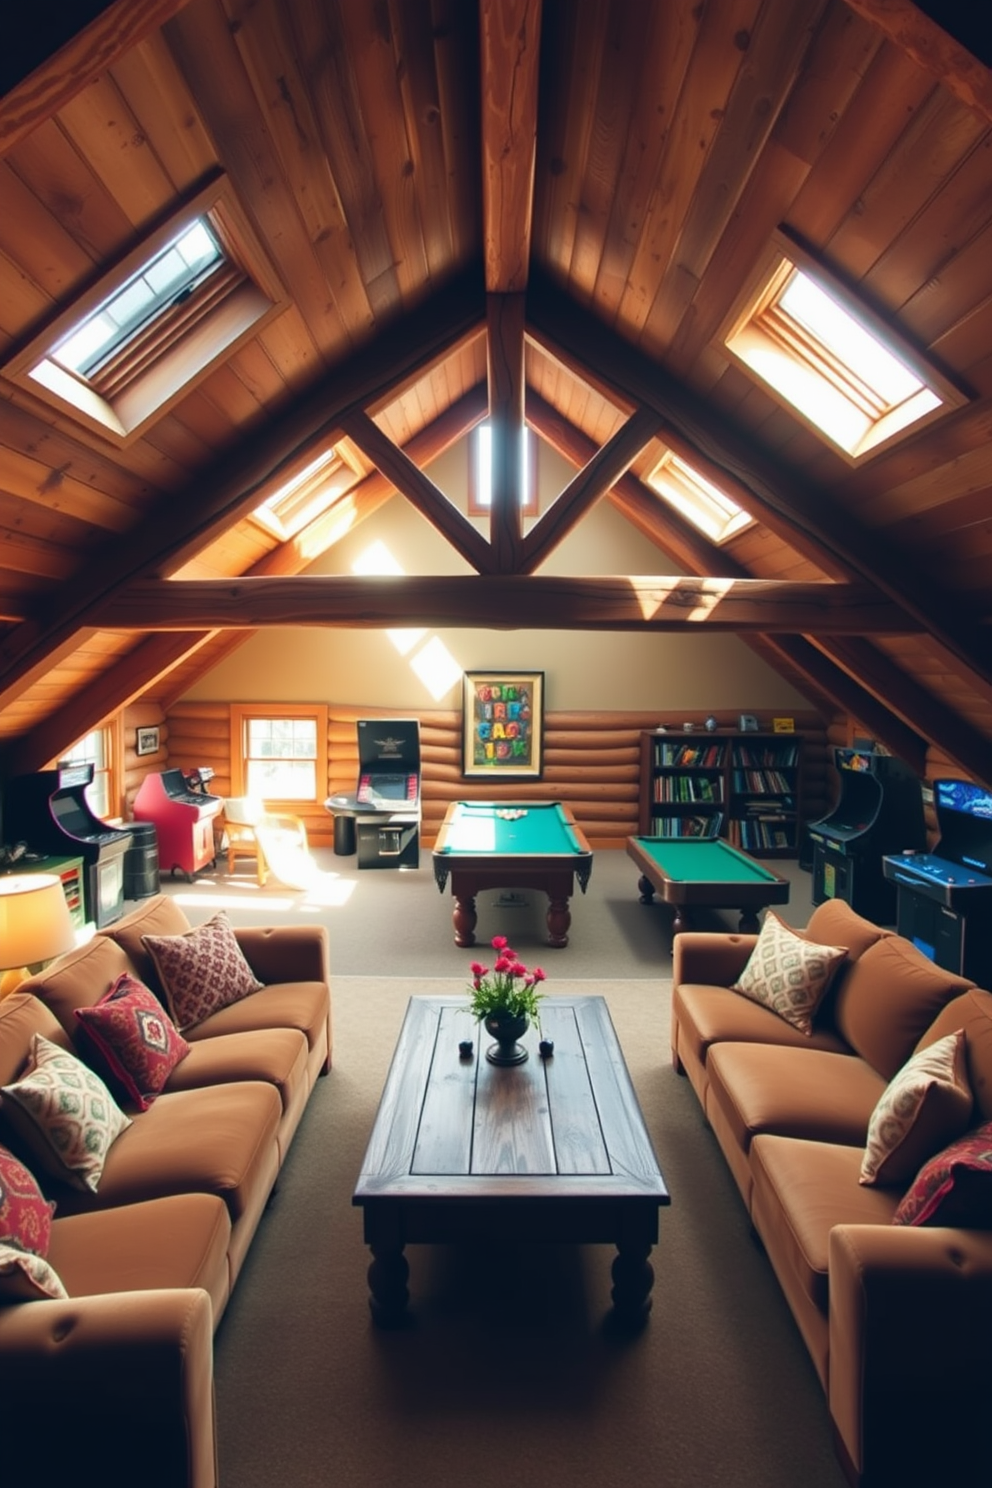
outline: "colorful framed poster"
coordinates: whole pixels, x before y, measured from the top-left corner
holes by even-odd
[[[462,772],[464,776],[506,779],[540,777],[543,769],[543,712],[544,672],[494,671],[464,672],[463,677],[463,757]]]

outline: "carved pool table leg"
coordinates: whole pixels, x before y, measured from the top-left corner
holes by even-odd
[[[760,925],[757,913],[752,909],[741,909],[739,923],[739,933],[755,934],[759,933]]]
[[[611,1293],[616,1320],[627,1326],[639,1326],[645,1322],[652,1306],[651,1293],[654,1281],[654,1271],[648,1258],[653,1246],[642,1242],[619,1241],[612,1267],[613,1288]]]
[[[568,897],[549,895],[549,905],[546,918],[549,944],[553,947],[561,948],[567,945],[571,918]]]
[[[381,1327],[394,1327],[400,1325],[407,1317],[409,1265],[403,1252],[403,1246],[394,1244],[374,1244],[370,1246],[373,1256],[367,1274],[370,1291],[369,1306],[374,1321]]]
[[[643,904],[650,904],[653,902],[654,890],[654,886],[646,876],[643,875],[638,878],[638,887],[640,895],[640,902]]]
[[[474,896],[468,896],[460,897],[456,895],[454,899],[453,914],[453,921],[455,929],[455,943],[460,947],[472,947],[475,943],[475,930],[477,922],[476,901]]]

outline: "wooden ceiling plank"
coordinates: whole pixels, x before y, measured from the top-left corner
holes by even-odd
[[[452,215],[457,209],[459,197],[449,187],[442,123],[441,102],[433,28],[424,24],[421,14],[402,0],[389,0],[390,23],[400,61],[397,70],[409,149],[420,205],[420,221],[429,280],[435,281],[454,265],[463,266],[468,256],[456,250],[456,236],[452,226]]]
[[[117,59],[110,70],[113,79],[148,139],[178,193],[190,192],[218,166],[216,152],[185,81],[181,75],[161,33],[157,31]]]
[[[454,262],[461,265],[481,256],[481,218],[479,170],[481,155],[481,124],[478,105],[478,72],[464,63],[465,56],[478,57],[478,14],[477,7],[462,0],[431,0],[432,30],[440,109],[440,123],[450,197],[459,206],[451,210]]]
[[[503,630],[512,616],[512,628],[660,631],[694,630],[841,633],[912,631],[914,622],[883,597],[862,584],[792,584],[759,580],[656,576],[571,578],[482,574],[450,576],[305,576],[293,578],[240,578],[215,581],[139,580],[99,610],[100,629],[253,628],[276,625],[345,625],[358,628],[416,624],[436,626],[465,625]]]
[[[133,229],[111,194],[90,169],[55,120],[42,122],[29,136],[7,152],[6,162],[52,214],[56,215],[81,248],[97,263],[122,255],[132,238]]]
[[[189,0],[117,0],[43,64],[0,99],[0,155],[4,153],[30,133],[36,125],[49,118],[138,41],[159,27],[186,4]]]
[[[480,0],[480,56],[482,112],[482,189],[485,278],[487,291],[494,294],[517,294],[526,290],[531,244],[536,152],[538,77],[541,25],[541,0]]]
[[[877,586],[952,652],[983,677],[992,677],[992,647],[954,597],[899,556],[878,543],[876,535],[863,529],[848,510],[839,510],[826,491],[798,479],[729,422],[724,424],[714,418],[706,404],[564,297],[552,284],[543,281],[529,300],[530,327],[613,381],[621,389],[665,415],[671,434],[685,440],[749,497],[740,503],[755,516],[786,523],[793,530],[793,544],[801,550],[811,536],[823,547],[823,562],[839,563],[852,573]]]
[[[393,443],[362,410],[355,410],[342,419],[342,428],[374,464],[478,573],[490,572],[492,565],[492,557],[489,545],[473,525],[411,460],[401,447]]]
[[[112,544],[100,564],[92,564],[60,593],[57,603],[46,607],[45,618],[26,623],[0,639],[0,708],[23,691],[37,662],[51,645],[60,645],[81,626],[92,608],[141,573],[174,570],[257,504],[267,483],[277,478],[282,466],[308,442],[335,435],[347,410],[374,405],[387,388],[429,366],[446,348],[458,342],[477,321],[481,282],[474,274],[453,280],[445,290],[352,357],[346,368],[323,379],[296,405],[238,442],[238,446],[201,470],[185,492],[170,492],[143,521],[139,529]]]
[[[487,293],[487,374],[489,394],[490,458],[490,557],[488,566],[505,573],[516,571],[522,557],[522,527],[525,420],[525,323],[526,303],[524,293],[502,294]]]
[[[67,136],[121,208],[136,231],[140,231],[155,222],[175,201],[176,191],[154,150],[111,76],[103,75],[92,82],[61,109],[57,120]]]
[[[920,66],[949,88],[960,100],[992,122],[992,72],[910,0],[844,0],[848,6],[876,26]]]
[[[652,409],[642,408],[637,410],[605,445],[598,449],[531,529],[524,542],[524,562],[520,572],[533,573],[594,505],[613,487],[658,431],[659,417]]]

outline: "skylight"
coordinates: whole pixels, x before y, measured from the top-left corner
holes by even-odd
[[[336,448],[331,447],[320,454],[301,471],[281,486],[252,512],[253,518],[281,541],[288,541],[324,511],[338,495],[344,491],[353,477],[351,468],[345,474],[345,466]]]
[[[469,508],[470,515],[486,513],[491,509],[492,495],[491,471],[492,457],[492,432],[489,422],[482,422],[473,430]],[[520,455],[520,471],[521,511],[532,513],[537,511],[536,468],[536,454],[533,435],[530,429],[524,428]]]
[[[88,380],[110,356],[124,346],[163,311],[187,298],[225,260],[220,245],[204,219],[200,218],[151,260],[53,349],[51,356],[62,366]]]
[[[647,483],[682,515],[714,543],[721,544],[752,522],[750,514],[673,452],[667,451],[647,479]]]
[[[855,307],[848,293],[832,283],[824,270],[803,265],[779,252],[756,292],[751,294],[725,341],[728,349],[853,461],[872,452],[944,407],[960,405],[964,398],[913,349],[866,308]]]

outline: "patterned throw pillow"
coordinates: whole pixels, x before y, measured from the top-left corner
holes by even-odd
[[[102,1080],[78,1058],[36,1033],[32,1037],[30,1065],[21,1079],[0,1089],[4,1116],[15,1133],[45,1170],[72,1186],[96,1193],[109,1149],[116,1137],[132,1123],[120,1109]]]
[[[47,1256],[50,1240],[52,1215],[56,1206],[45,1198],[35,1178],[19,1159],[0,1145],[0,1244],[13,1243],[41,1257]]]
[[[757,942],[734,990],[767,1007],[807,1036],[811,1033],[813,1015],[847,953],[845,947],[819,945],[809,941],[786,925],[769,911],[762,925]]]
[[[189,1045],[181,1036],[160,1002],[149,989],[128,973],[122,973],[96,1005],[75,1009],[75,1015],[110,1075],[140,1110],[146,1110],[163,1087],[170,1073],[189,1051]]]
[[[142,936],[142,943],[153,959],[176,1025],[182,1033],[225,1007],[260,989],[263,984],[256,978],[243,954],[225,913],[221,911],[202,925],[182,934],[173,936]]]
[[[3,1302],[40,1300],[45,1299],[67,1300],[68,1295],[58,1275],[43,1257],[22,1249],[11,1243],[0,1242],[0,1298]]]
[[[942,1150],[923,1165],[898,1207],[892,1222],[901,1225],[943,1225],[967,1228],[992,1229],[992,1121],[969,1132]]]
[[[922,1164],[966,1128],[971,1115],[973,1100],[965,1068],[965,1034],[959,1029],[914,1054],[887,1086],[871,1115],[859,1181],[865,1185],[903,1184],[913,1178]]]

